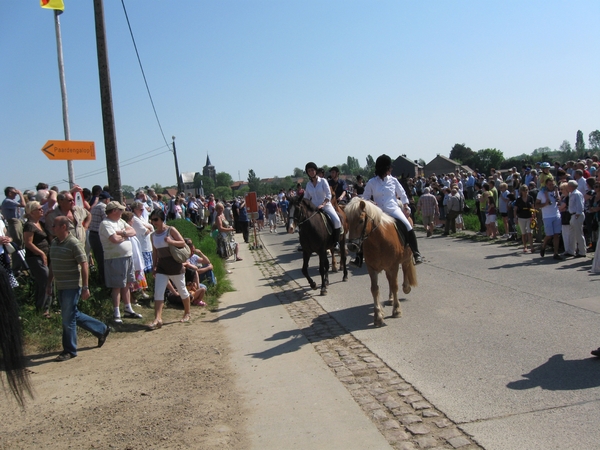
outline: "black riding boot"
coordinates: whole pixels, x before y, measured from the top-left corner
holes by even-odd
[[[337,228],[333,230],[332,235],[333,240],[335,244],[335,246],[334,250],[338,252],[340,251],[339,243],[341,234],[341,228]]]
[[[407,243],[411,249],[413,254],[414,260],[415,265],[421,264],[423,261],[423,259],[418,249],[417,239],[414,230],[411,230],[406,233]]]

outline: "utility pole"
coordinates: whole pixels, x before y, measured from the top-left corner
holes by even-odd
[[[62,45],[62,40],[59,16],[62,12],[62,10],[54,10],[55,26],[57,49],[59,76],[61,90],[62,108],[64,131],[65,140],[70,141],[70,129],[68,117],[68,107],[66,86]],[[68,159],[67,163],[69,183],[69,189],[73,188],[75,182],[74,177],[73,161]]]
[[[123,202],[123,196],[121,186],[120,171],[115,128],[109,68],[104,15],[103,0],[94,0],[94,8],[96,35],[100,88],[103,123],[108,184],[111,194],[116,201]]]
[[[182,184],[180,180],[180,174],[178,166],[178,161],[176,151],[175,140],[175,136],[172,136],[172,149],[174,156],[176,175],[177,186],[178,192],[179,193],[184,191]]]

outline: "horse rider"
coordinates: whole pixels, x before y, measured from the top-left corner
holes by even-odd
[[[415,265],[421,264],[423,259],[418,249],[417,239],[412,226],[407,218],[411,213],[411,211],[406,193],[397,179],[391,175],[392,167],[392,161],[390,157],[384,154],[377,158],[375,166],[375,172],[376,176],[370,179],[366,185],[362,197],[368,200],[372,199],[384,212],[395,218],[398,229],[405,235],[407,244],[411,248],[414,258]],[[398,204],[398,197],[402,203],[404,212]]]
[[[305,165],[305,170],[309,178],[309,181],[306,186],[304,193],[304,198],[310,200],[313,205],[319,209],[321,209],[328,215],[332,222],[334,230],[332,236],[337,248],[339,248],[339,243],[341,232],[341,222],[339,217],[331,203],[331,191],[328,183],[326,179],[317,176],[317,167],[314,162],[310,162]]]

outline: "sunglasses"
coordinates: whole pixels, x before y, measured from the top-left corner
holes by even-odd
[[[153,222],[157,222],[161,219],[154,217],[156,218],[151,218],[150,221]]]

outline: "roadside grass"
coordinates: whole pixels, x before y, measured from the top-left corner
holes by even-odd
[[[60,306],[55,299],[52,303],[49,318],[45,318],[36,309],[33,288],[33,280],[24,274],[19,279],[20,286],[14,290],[20,309],[20,315],[23,327],[25,342],[27,348],[40,352],[51,352],[61,348],[62,342],[62,322],[60,312]],[[208,291],[205,296],[206,308],[211,311],[218,309],[219,299],[223,294],[234,290],[231,282],[228,278],[224,261],[216,253],[216,242],[210,235],[208,230],[199,230],[193,223],[180,219],[167,222],[178,229],[183,236],[191,239],[195,246],[201,250],[211,261],[217,281],[216,286],[208,286]],[[106,323],[110,323],[113,316],[113,310],[110,291],[99,278],[97,271],[91,269],[89,278],[90,298],[78,303],[78,309],[82,312]],[[152,294],[154,286],[154,279],[152,274],[147,274],[148,292]],[[78,337],[91,336],[88,332],[78,329]],[[152,308],[152,302],[142,302],[147,308]]]

